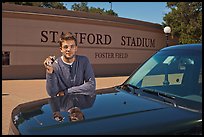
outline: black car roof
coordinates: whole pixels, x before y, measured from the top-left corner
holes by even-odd
[[[181,50],[179,49],[184,50],[193,50],[202,51],[202,44],[200,43],[198,44],[187,44],[177,45],[166,47],[162,49],[161,50],[161,51],[168,50]]]

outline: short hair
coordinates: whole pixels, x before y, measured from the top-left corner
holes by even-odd
[[[64,34],[63,32],[61,35],[59,41],[60,46],[62,47],[62,42],[69,40],[74,40],[77,47],[77,40],[75,36],[70,32],[68,32]]]
[[[69,118],[70,122],[72,122],[81,121],[85,119],[85,117],[83,113],[80,109],[81,108],[75,107],[73,107],[68,110],[69,114]],[[74,118],[74,120],[71,115],[74,114],[75,112]]]

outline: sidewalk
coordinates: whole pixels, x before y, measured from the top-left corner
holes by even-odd
[[[15,107],[19,104],[48,97],[45,87],[46,81],[44,80],[2,80],[2,135],[7,135],[8,133],[9,125],[10,123],[11,113],[14,107]],[[122,84],[128,77],[127,76],[123,76],[121,77],[110,77],[96,78],[96,89],[100,89],[105,88],[112,87],[116,85]]]

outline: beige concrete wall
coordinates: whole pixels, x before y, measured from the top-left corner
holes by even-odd
[[[79,54],[87,56],[94,67],[94,71],[97,76],[128,75],[140,64],[161,48],[165,47],[165,37],[161,25],[147,22],[110,16],[105,16],[94,14],[61,10],[50,9],[28,6],[22,6],[3,4],[2,17],[2,51],[10,51],[10,66],[3,66],[3,79],[33,78],[42,78],[44,77],[42,64],[45,58],[50,55],[60,56],[60,50],[57,42],[61,33],[69,31],[73,33],[77,36],[79,48],[77,54]],[[22,70],[31,74],[18,72]],[[104,73],[100,71],[104,69]]]

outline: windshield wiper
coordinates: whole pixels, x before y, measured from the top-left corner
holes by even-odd
[[[141,88],[143,92],[158,96],[158,97],[162,98],[164,102],[172,103],[175,108],[177,106],[175,101],[175,97],[173,96],[168,95],[164,93],[160,92],[156,90],[144,88]]]
[[[123,84],[119,86],[117,86],[124,90],[129,91],[127,92],[131,92],[134,94],[138,94],[137,95],[139,94],[135,92],[136,89],[140,89],[140,88],[134,85],[130,84]],[[133,92],[132,91],[129,87],[133,88],[135,90]]]
[[[160,92],[156,90],[144,88],[141,88],[137,86],[130,84],[125,83],[127,84],[123,84],[117,87],[119,87],[119,88],[127,91],[129,92],[133,91],[128,87],[130,87],[134,89],[133,94],[135,94],[139,96],[141,91],[135,92],[136,89],[141,89],[143,92],[158,96],[158,97],[163,98],[161,99],[165,102],[172,103],[175,108],[177,106],[175,100],[174,101],[175,97],[173,96],[171,96],[164,93]]]
[[[140,88],[134,85],[130,84],[124,84],[121,86],[127,86],[131,87],[135,89],[140,89]]]

